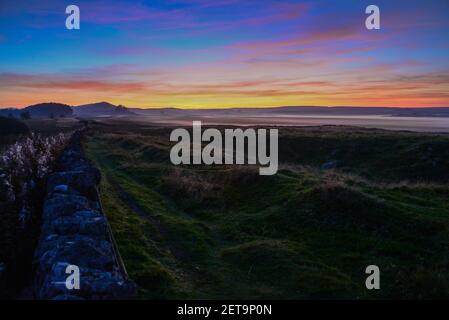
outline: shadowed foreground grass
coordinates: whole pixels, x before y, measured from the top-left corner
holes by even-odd
[[[345,128],[280,129],[281,170],[274,176],[259,176],[257,168],[248,166],[216,167],[174,167],[168,162],[169,130],[140,126],[95,126],[84,144],[88,155],[103,172],[102,201],[130,275],[140,285],[142,298],[349,298],[353,299],[390,298],[449,298],[448,263],[449,190],[445,176],[446,164],[444,158],[449,142],[448,137]],[[381,291],[365,290],[365,268],[372,263],[381,268]],[[339,169],[327,171],[319,170],[321,162],[336,158],[341,164]],[[369,143],[377,152],[367,153],[365,143]],[[408,173],[407,165],[416,170]]]

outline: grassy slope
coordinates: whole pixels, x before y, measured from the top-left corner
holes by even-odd
[[[401,183],[402,179],[431,181],[432,176],[445,168],[443,161],[420,174],[400,169],[409,166],[420,167],[418,160],[408,163],[399,159],[396,166],[397,177],[391,174],[393,166],[384,165],[400,155],[408,155],[408,162],[422,155],[409,150],[419,150],[420,146],[431,144],[433,153],[439,158],[443,155],[435,151],[435,145],[448,143],[447,138],[383,132],[353,132],[331,128],[324,130],[287,129],[281,132],[281,159],[288,163],[275,177],[260,177],[252,167],[193,167],[175,168],[166,162],[169,147],[166,130],[133,127],[119,129],[106,127],[92,132],[85,145],[89,155],[103,171],[102,198],[129,272],[140,286],[142,297],[153,298],[382,298],[416,298],[447,297],[449,278],[446,274],[449,258],[447,250],[449,207],[446,200],[449,194],[447,184]],[[382,272],[382,290],[370,293],[364,287],[364,268],[371,263],[379,265]],[[314,168],[324,161],[337,158],[344,165],[342,170],[323,172]],[[363,151],[367,142],[374,148],[391,150],[387,153],[368,153]],[[352,171],[370,179],[346,173]],[[309,144],[309,140],[318,139],[320,143]],[[385,175],[387,183],[378,181]],[[353,157],[338,156],[350,153]],[[305,163],[311,167],[298,166]]]

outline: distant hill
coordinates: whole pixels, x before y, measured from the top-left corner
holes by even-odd
[[[255,116],[273,116],[280,115],[303,116],[388,116],[411,117],[449,117],[449,107],[419,108],[405,108],[383,107],[333,107],[311,106],[286,106],[284,107],[260,108],[240,108],[218,109],[188,109],[166,108],[155,108],[143,109],[135,108],[131,109],[134,113],[149,116],[172,116],[187,115],[191,116],[208,115]]]
[[[73,107],[74,114],[77,116],[86,117],[91,117],[112,116],[119,116],[134,115],[134,113],[127,108],[121,105],[117,106],[107,102],[101,102],[97,103],[89,104]]]
[[[8,118],[15,117],[19,117],[20,112],[23,112],[22,109],[12,108],[3,108],[5,109],[0,109],[0,116],[3,117],[10,117]]]
[[[71,107],[68,105],[59,103],[55,103],[49,102],[51,103],[42,103],[26,107],[22,112],[29,112],[32,118],[54,118],[67,117],[72,116],[73,112]]]
[[[146,108],[148,109],[140,108],[130,108],[128,109],[134,113],[134,114],[150,116],[175,116],[179,115],[192,114],[201,113],[208,110],[202,109],[190,109],[168,108]]]
[[[317,115],[340,116],[366,116],[370,115],[393,116],[426,117],[449,117],[449,107],[418,108],[405,108],[383,107],[331,107],[301,106],[299,107],[294,106],[290,107],[269,108],[269,113],[280,114]]]
[[[14,108],[0,109],[0,116],[9,117],[20,118],[23,113],[28,112],[31,118],[51,118],[70,117],[73,113],[72,109],[69,105],[58,103],[48,102],[50,103],[43,103],[32,105],[22,109]]]
[[[54,118],[74,116],[85,117],[121,116],[128,115],[134,115],[134,113],[127,108],[121,105],[117,106],[107,102],[95,103],[71,107],[69,105],[57,103],[42,103],[34,105],[21,109],[10,108],[4,109],[0,109],[0,116],[20,118],[24,112],[29,112],[30,118]]]
[[[183,116],[251,116],[359,116],[386,116],[409,117],[449,117],[449,107],[411,108],[379,107],[352,107],[338,106],[334,107],[314,106],[287,106],[264,108],[238,108],[216,109],[192,109],[170,108],[130,108],[105,102],[94,103],[71,107],[67,105],[58,103],[43,103],[35,105],[22,109],[16,109],[12,108],[4,109],[0,109],[0,116],[20,118],[20,114],[24,112],[29,111],[32,118],[41,117],[79,116],[80,117],[105,117],[141,115],[158,117]]]

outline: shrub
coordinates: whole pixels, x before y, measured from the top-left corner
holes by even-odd
[[[14,202],[20,200],[25,200],[27,193],[40,181],[48,175],[57,156],[66,144],[67,139],[67,135],[61,134],[52,137],[42,138],[40,135],[32,134],[30,136],[8,147],[0,156],[0,200],[8,202]]]
[[[45,193],[46,178],[51,171],[56,159],[68,140],[69,134],[60,134],[56,136],[44,138],[35,134],[30,134],[30,136],[21,140],[6,148],[0,155],[0,263],[4,263],[8,276],[3,278],[9,278],[8,290],[14,290],[20,287],[26,279],[28,265],[27,261],[31,259],[39,228],[40,211]],[[3,294],[0,289],[0,299]]]

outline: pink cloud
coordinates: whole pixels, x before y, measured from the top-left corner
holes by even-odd
[[[111,91],[115,92],[142,91],[145,87],[144,83],[133,81],[115,81],[93,80],[72,80],[72,77],[67,77],[60,75],[52,75],[48,74],[40,75],[23,74],[3,73],[0,76],[0,86],[9,87],[16,87],[35,89],[67,90],[99,91]]]

